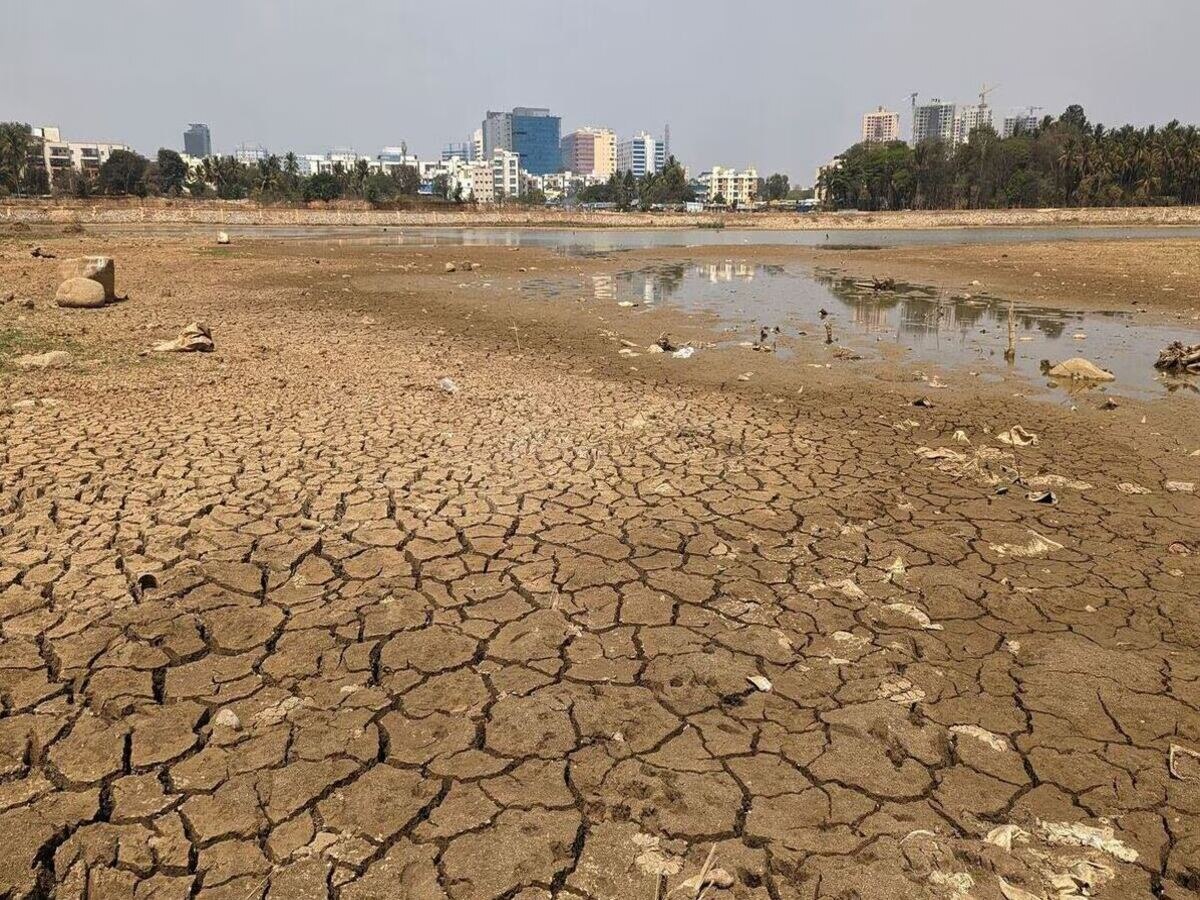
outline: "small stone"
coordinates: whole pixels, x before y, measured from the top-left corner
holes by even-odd
[[[242,727],[240,720],[236,713],[230,708],[223,708],[216,713],[212,720],[212,724],[217,727],[221,727],[233,730],[238,730]]]
[[[444,271],[447,273],[453,273],[457,271],[457,267],[455,263],[451,262],[447,262],[444,266]]]
[[[217,244],[222,245],[226,245],[230,244],[230,237],[226,232],[222,231],[217,234]]]

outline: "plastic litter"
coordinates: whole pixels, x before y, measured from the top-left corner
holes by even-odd
[[[1002,443],[1012,446],[1018,446],[1022,447],[1039,444],[1039,440],[1038,436],[1019,425],[1014,425],[1009,429],[998,434],[997,439]]]

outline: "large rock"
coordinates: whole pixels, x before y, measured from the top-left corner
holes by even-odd
[[[71,277],[61,284],[56,293],[55,302],[59,307],[70,308],[96,308],[105,306],[107,298],[104,286],[100,282],[84,277]]]
[[[74,278],[86,278],[97,282],[104,288],[106,301],[115,300],[115,264],[113,258],[102,256],[86,256],[62,261],[59,266],[60,277],[65,281]]]

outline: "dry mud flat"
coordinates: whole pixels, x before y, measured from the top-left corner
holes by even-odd
[[[1075,411],[1015,398],[1010,385],[929,387],[855,366],[814,369],[744,354],[705,352],[688,361],[618,357],[614,334],[645,345],[661,323],[584,305],[479,301],[540,272],[607,264],[500,250],[381,251],[249,244],[230,247],[93,237],[37,239],[51,253],[112,252],[128,301],[99,310],[54,310],[55,262],[30,258],[28,239],[0,242],[0,286],[35,299],[35,309],[0,306],[0,334],[28,349],[70,349],[73,366],[31,373],[0,367],[0,896],[27,898],[622,898],[902,898],[1195,897],[1200,880],[1200,549],[1197,497],[1178,484],[1200,481],[1196,411],[1184,398]],[[146,359],[137,352],[198,318],[212,326],[217,352]],[[1018,447],[997,438],[1018,422],[1040,439]],[[467,256],[482,268],[443,275],[444,262]],[[1026,492],[1049,487],[1059,505],[1028,502]]]

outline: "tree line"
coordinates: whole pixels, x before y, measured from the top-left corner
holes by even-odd
[[[1200,204],[1200,133],[1195,126],[1182,126],[1178,121],[1142,128],[1127,125],[1114,130],[1089,122],[1082,106],[1071,105],[1056,119],[1047,115],[1036,127],[1002,139],[989,125],[975,129],[964,144],[952,145],[940,140],[926,140],[914,147],[902,142],[855,144],[841,155],[839,164],[824,168],[817,184],[828,206],[863,210],[1176,205]]]
[[[349,167],[336,163],[329,172],[302,175],[297,155],[271,156],[248,165],[230,156],[205,157],[195,168],[190,168],[178,152],[161,148],[153,160],[132,151],[114,150],[96,171],[80,171],[70,167],[55,171],[52,183],[42,158],[42,143],[25,123],[0,123],[0,195],[53,195],[82,198],[99,195],[116,196],[154,196],[260,200],[264,202],[288,202],[353,198],[380,204],[419,194],[420,173],[412,166],[397,166],[386,172],[372,171],[364,159]],[[462,200],[461,195],[450,190],[445,179],[434,185],[434,193],[446,200]]]

